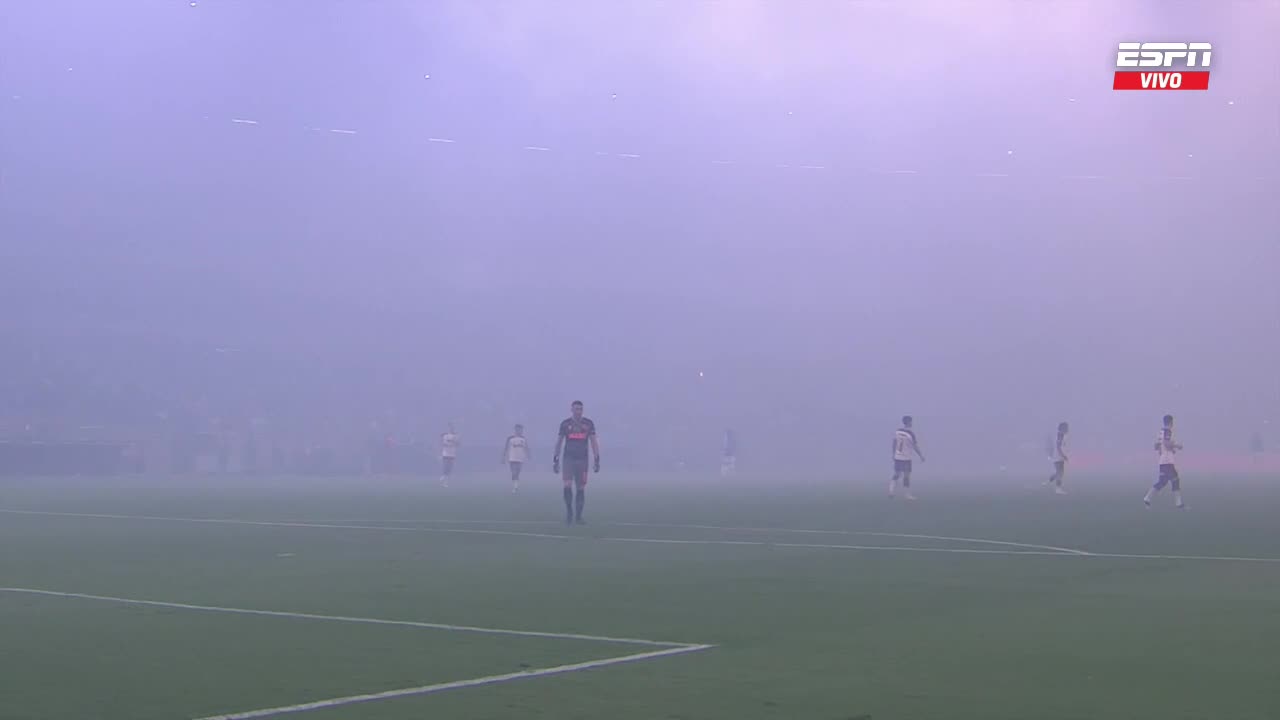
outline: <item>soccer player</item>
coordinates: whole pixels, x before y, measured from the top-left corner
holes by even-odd
[[[892,499],[895,495],[897,482],[901,477],[904,493],[904,497],[908,500],[916,500],[910,489],[910,481],[912,470],[912,456],[918,456],[923,463],[925,459],[920,449],[917,438],[912,428],[914,419],[908,415],[902,417],[902,426],[895,432],[893,440],[894,475],[889,484],[889,495]]]
[[[735,474],[736,470],[736,433],[731,429],[726,429],[723,440],[722,451],[722,456],[721,475],[726,478]]]
[[[442,473],[440,480],[441,486],[447,488],[452,474],[459,446],[459,436],[453,423],[449,423],[447,431],[441,435],[441,451]]]
[[[564,453],[563,478],[563,497],[566,510],[566,524],[585,524],[582,514],[585,502],[585,490],[588,480],[589,445],[590,453],[594,458],[593,471],[598,473],[600,468],[600,454],[595,426],[592,420],[583,416],[583,403],[575,400],[571,405],[571,416],[561,423],[553,457],[553,472],[561,472],[561,449]]]
[[[519,480],[523,464],[529,460],[530,456],[527,439],[524,435],[524,426],[518,423],[514,428],[514,434],[507,438],[504,449],[502,462],[508,465],[511,473],[512,493],[518,492],[519,486]]]
[[[1065,495],[1066,491],[1062,488],[1062,483],[1065,472],[1065,468],[1068,461],[1067,445],[1069,426],[1065,421],[1058,424],[1056,439],[1051,456],[1054,472],[1046,482],[1045,485],[1054,487],[1055,494]]]
[[[1180,478],[1175,465],[1175,454],[1184,447],[1173,439],[1173,415],[1165,415],[1163,419],[1163,425],[1153,447],[1158,457],[1158,477],[1156,481],[1146,494],[1143,500],[1146,506],[1150,507],[1153,496],[1167,484],[1171,484],[1176,506],[1179,510],[1185,508],[1180,488]]]

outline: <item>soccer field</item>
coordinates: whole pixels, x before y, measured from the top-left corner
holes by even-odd
[[[1030,481],[999,486],[921,478],[917,503],[883,498],[880,481],[770,486],[761,481],[612,475],[593,477],[585,527],[563,527],[559,483],[547,474],[531,476],[516,496],[498,474],[464,477],[448,491],[418,480],[204,479],[4,480],[0,486],[0,614],[5,633],[0,661],[0,716],[8,720],[176,720],[271,717],[378,720],[539,718],[608,720],[783,719],[1096,720],[1130,718],[1242,720],[1280,717],[1274,649],[1280,646],[1280,498],[1266,484],[1226,478],[1188,478],[1186,512],[1175,512],[1166,493],[1147,511],[1140,500],[1149,478],[1069,479],[1072,495],[1055,497]]]

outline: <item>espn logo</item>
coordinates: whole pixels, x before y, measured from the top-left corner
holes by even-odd
[[[1213,49],[1210,43],[1149,43],[1121,42],[1117,53],[1116,68],[1153,68],[1149,70],[1115,70],[1112,90],[1208,90],[1209,70],[1162,70],[1154,68],[1173,68],[1175,60],[1185,68],[1209,68]]]

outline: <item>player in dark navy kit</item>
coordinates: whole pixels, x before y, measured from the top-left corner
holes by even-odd
[[[600,454],[595,426],[592,420],[583,416],[583,403],[575,400],[571,405],[571,416],[560,423],[553,461],[553,472],[562,472],[563,486],[563,497],[566,510],[566,524],[585,524],[583,517],[589,462],[594,457],[591,469],[598,474],[600,467]],[[561,455],[563,449],[563,466]]]

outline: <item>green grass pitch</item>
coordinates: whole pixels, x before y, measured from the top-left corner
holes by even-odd
[[[560,720],[930,720],[1272,720],[1280,716],[1276,648],[1280,647],[1280,496],[1265,482],[1240,478],[1187,478],[1188,512],[1176,512],[1166,491],[1149,511],[1140,502],[1149,478],[1068,478],[1071,495],[1057,498],[1033,482],[918,478],[916,503],[884,498],[881,480],[774,483],[765,478],[594,475],[583,529],[563,527],[559,482],[545,473],[530,475],[514,496],[498,472],[460,477],[448,491],[427,480],[255,478],[0,479],[0,716],[6,720],[188,720],[215,717],[389,720],[542,718]]]

